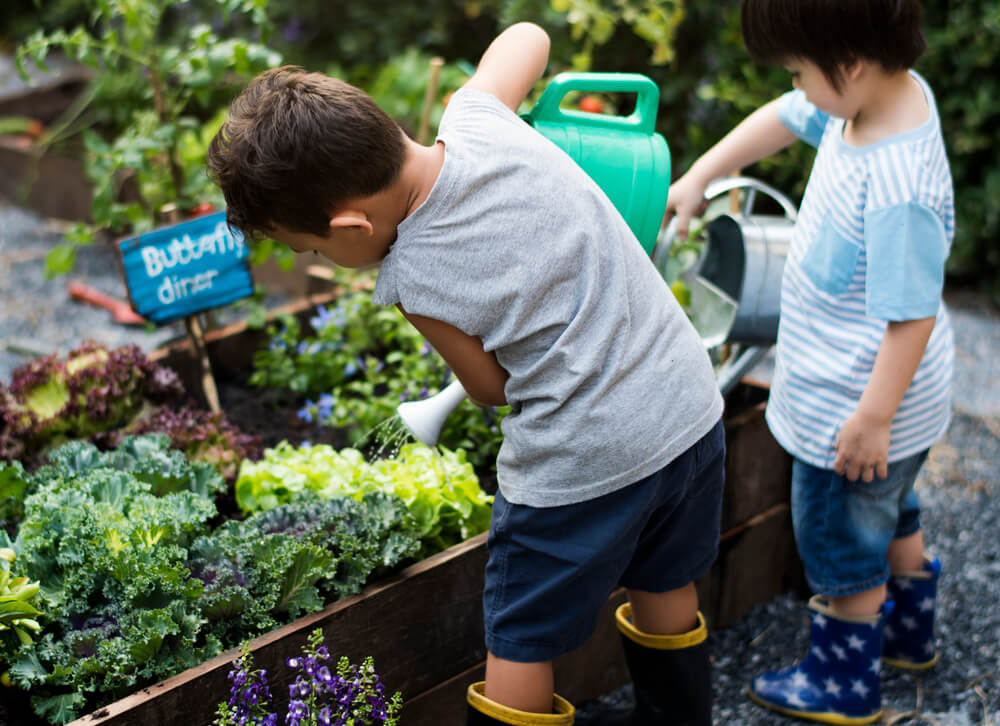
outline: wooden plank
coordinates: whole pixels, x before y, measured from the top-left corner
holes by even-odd
[[[617,589],[609,598],[603,609],[594,633],[583,646],[556,659],[553,663],[557,693],[575,704],[584,703],[621,686],[630,679],[624,657],[619,634],[614,622],[614,612],[625,599],[624,589]],[[466,690],[469,684],[485,679],[485,660],[434,687],[405,701],[402,721],[408,726],[436,726],[464,723],[466,712]]]
[[[784,502],[746,526],[733,530],[734,534],[724,540],[720,549],[720,555],[714,566],[718,589],[711,627],[723,628],[735,622],[754,606],[797,587],[798,574],[801,570],[794,539],[789,506]]]
[[[760,403],[725,418],[727,450],[726,461],[726,487],[723,504],[722,531],[733,528],[776,505],[790,500],[792,457],[782,449],[772,435],[765,421],[765,403]]]
[[[294,679],[284,660],[300,653],[310,632],[319,627],[333,656],[345,656],[357,663],[370,654],[389,692],[421,693],[485,659],[481,596],[486,553],[484,533],[420,562],[357,595],[339,600],[326,608],[252,640],[251,645],[257,667],[267,668],[273,695],[282,714],[288,699],[288,684]],[[236,651],[230,651],[173,677],[139,691],[71,723],[75,726],[208,726],[212,722],[218,702],[226,698],[229,690],[227,675]]]
[[[408,726],[433,726],[454,725],[465,723],[467,710],[466,703],[466,692],[468,685],[485,679],[485,660],[460,673],[429,690],[405,701],[401,715],[401,722]]]

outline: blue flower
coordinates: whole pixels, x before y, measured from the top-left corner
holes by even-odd
[[[320,397],[318,404],[318,417],[320,421],[326,421],[332,414],[333,409],[336,400],[332,394],[328,393],[323,393]]]
[[[314,404],[312,400],[307,400],[304,407],[297,412],[297,416],[302,420],[308,423],[313,423],[314,421],[313,408]]]
[[[334,314],[327,310],[326,306],[320,305],[317,309],[318,316],[310,318],[310,325],[318,332],[327,327],[333,321]]]

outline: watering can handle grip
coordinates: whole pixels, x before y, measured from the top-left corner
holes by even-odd
[[[751,177],[741,177],[726,177],[714,180],[707,187],[704,195],[706,199],[712,199],[735,189],[749,189],[751,193],[747,197],[744,207],[741,211],[744,216],[749,216],[752,211],[754,196],[753,192],[759,191],[765,193],[779,203],[785,214],[790,220],[795,221],[797,214],[797,210],[793,202],[777,189],[761,181]]]
[[[579,73],[565,72],[557,75],[549,82],[538,101],[528,114],[534,121],[563,121],[570,120],[575,123],[619,129],[625,128],[645,133],[654,133],[659,103],[659,89],[651,79],[640,74],[616,73]],[[591,113],[559,108],[566,94],[574,92],[598,92],[634,93],[638,96],[635,109],[629,116],[620,116]]]

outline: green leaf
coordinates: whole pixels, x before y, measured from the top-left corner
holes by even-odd
[[[77,718],[80,710],[85,704],[85,698],[80,692],[46,697],[32,697],[32,705],[36,713],[43,717],[53,724],[65,724]]]
[[[61,275],[67,274],[74,269],[76,261],[76,246],[71,243],[61,243],[52,248],[45,258],[45,275],[46,279],[51,279]]]

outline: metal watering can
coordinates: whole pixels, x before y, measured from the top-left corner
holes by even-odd
[[[707,210],[705,217],[707,240],[700,256],[691,267],[680,274],[691,290],[692,321],[708,347],[724,342],[745,346],[737,357],[726,362],[717,372],[720,387],[725,394],[761,359],[776,341],[780,308],[781,279],[797,214],[795,204],[775,188],[751,177],[730,177],[713,181],[706,190]],[[653,255],[654,265],[668,280],[671,276],[669,251],[676,235],[676,218],[665,229]],[[758,192],[768,195],[781,209],[782,215],[754,213]],[[727,202],[730,192],[741,192],[742,201],[734,211]]]
[[[533,108],[521,117],[572,157],[601,188],[624,218],[646,252],[651,254],[656,244],[665,211],[671,172],[670,154],[665,139],[654,130],[659,104],[659,89],[651,79],[639,74],[599,73],[568,73],[560,73],[551,80]],[[571,92],[636,94],[635,110],[626,117],[560,108],[562,101]]]

